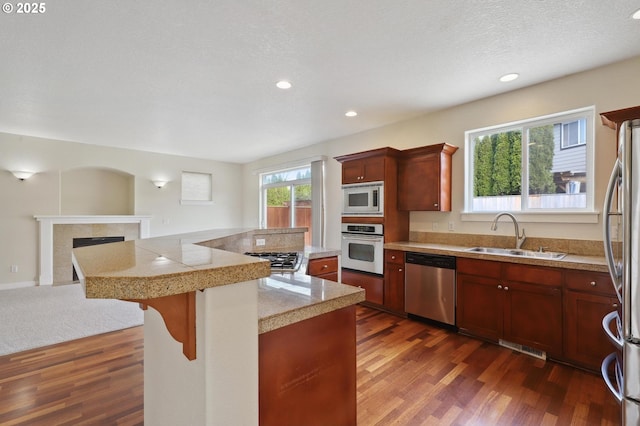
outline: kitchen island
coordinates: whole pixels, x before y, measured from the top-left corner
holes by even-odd
[[[304,275],[304,269],[296,273],[271,274],[268,262],[240,254],[254,246],[257,237],[286,244],[286,234],[296,231],[281,229],[267,230],[236,229],[207,231],[74,249],[73,257],[88,298],[113,298],[138,302],[145,308],[145,422],[149,424],[275,424],[282,420],[282,404],[297,401],[298,410],[288,414],[292,421],[304,418],[306,405],[325,412],[341,412],[348,424],[355,424],[355,304],[364,300],[364,290]],[[276,416],[265,416],[272,411]]]

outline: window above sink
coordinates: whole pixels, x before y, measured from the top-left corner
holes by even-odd
[[[542,215],[584,214],[594,216],[593,176],[594,122],[595,111],[593,106],[576,110],[473,130],[465,132],[466,143],[465,156],[465,215],[476,214],[491,214],[500,211],[507,211],[522,214],[532,214],[532,222]],[[595,222],[591,217],[584,222]]]

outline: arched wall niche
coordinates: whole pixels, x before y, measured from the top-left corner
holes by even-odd
[[[61,189],[60,210],[62,215],[133,215],[135,210],[135,177],[128,173],[115,169],[95,167],[72,168],[61,173],[60,181]]]

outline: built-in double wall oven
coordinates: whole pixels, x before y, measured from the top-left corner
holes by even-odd
[[[342,241],[341,245],[342,255],[342,267],[358,271],[381,275],[383,274],[383,254],[384,237],[382,224],[342,223]]]

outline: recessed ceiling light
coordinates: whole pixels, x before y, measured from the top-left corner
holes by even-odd
[[[640,20],[640,9],[637,10],[637,11],[632,14],[632,19],[639,20]]]
[[[520,74],[516,73],[510,73],[504,75],[499,78],[499,81],[504,82],[509,82],[514,80],[518,78]]]
[[[350,117],[354,117],[358,115],[356,111],[350,110],[345,113],[345,116]]]
[[[292,85],[289,81],[283,80],[281,80],[276,83],[276,86],[281,89],[288,89],[292,87]]]

